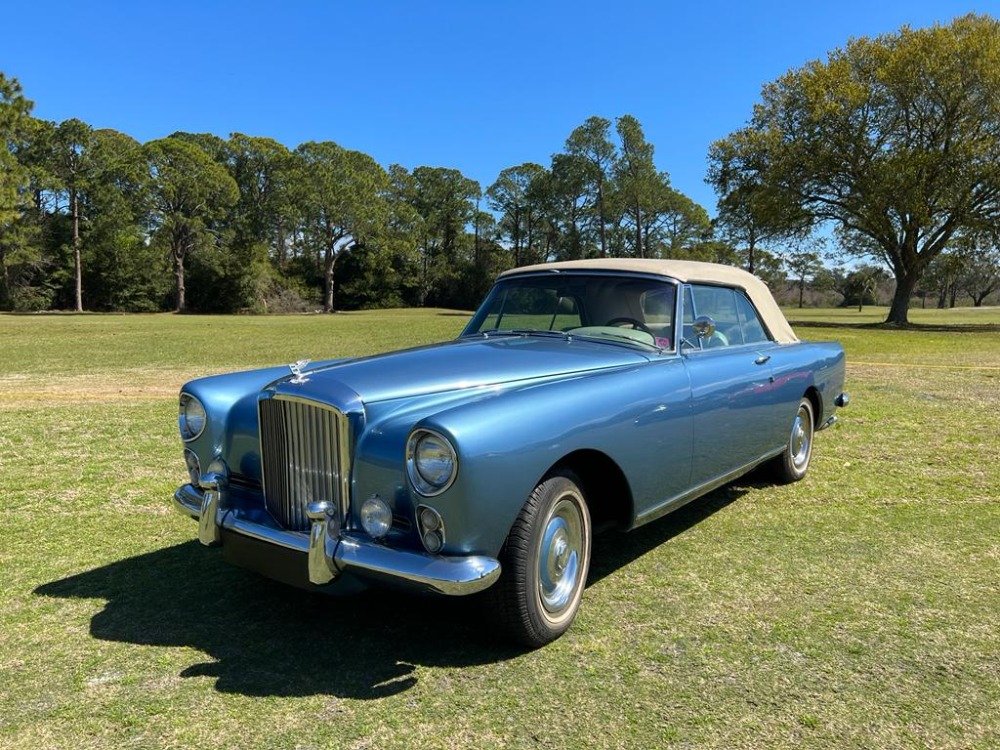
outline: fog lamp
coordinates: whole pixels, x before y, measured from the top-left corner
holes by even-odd
[[[427,532],[423,537],[423,543],[428,552],[435,554],[440,551],[443,545],[443,541],[439,533],[440,532]]]
[[[432,554],[436,554],[443,548],[445,541],[445,531],[444,522],[439,512],[430,506],[422,505],[418,507],[417,518],[422,542],[426,550]]]
[[[438,513],[430,507],[425,506],[421,508],[419,521],[421,526],[424,531],[436,531],[442,526],[441,519]]]
[[[360,512],[360,520],[365,531],[374,538],[378,539],[387,535],[392,525],[392,511],[386,502],[377,495],[373,495],[363,503]]]

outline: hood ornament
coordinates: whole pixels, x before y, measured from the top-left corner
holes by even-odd
[[[308,378],[304,376],[303,369],[312,361],[308,359],[302,359],[288,365],[293,377],[288,381],[293,384],[300,384],[308,382]]]

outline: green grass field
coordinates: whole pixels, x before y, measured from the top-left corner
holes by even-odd
[[[840,339],[847,349],[850,404],[836,427],[818,435],[811,472],[804,482],[780,488],[750,477],[632,534],[599,537],[581,615],[566,636],[542,650],[525,653],[494,642],[482,633],[475,603],[376,592],[337,600],[292,590],[232,567],[195,541],[197,525],[170,510],[170,494],[185,475],[176,428],[176,391],[187,377],[300,359],[365,354],[447,338],[459,331],[466,317],[444,311],[396,311],[296,317],[0,316],[0,747],[14,750],[108,748],[995,748],[1000,746],[1000,311],[913,311],[924,331],[857,327],[884,319],[884,309],[857,311],[788,311],[804,339]]]

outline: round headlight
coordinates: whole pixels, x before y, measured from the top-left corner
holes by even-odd
[[[438,495],[449,487],[457,475],[457,459],[455,450],[447,439],[437,433],[421,429],[413,432],[408,440],[407,451],[407,469],[410,480],[417,491],[424,496]]]
[[[191,441],[201,435],[207,423],[207,413],[199,400],[190,394],[182,393],[180,397],[178,423],[181,436],[184,441]]]
[[[392,525],[392,513],[387,503],[377,495],[373,495],[363,503],[360,513],[360,520],[365,531],[374,538],[378,539],[387,535]]]

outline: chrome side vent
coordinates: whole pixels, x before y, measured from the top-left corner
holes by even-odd
[[[305,509],[314,501],[328,501],[339,510],[341,520],[345,519],[347,507],[347,481],[350,471],[350,454],[348,448],[347,417],[332,407],[303,399],[278,395],[258,401],[261,453],[262,483],[267,510],[280,525],[289,530],[308,531],[311,525]]]

